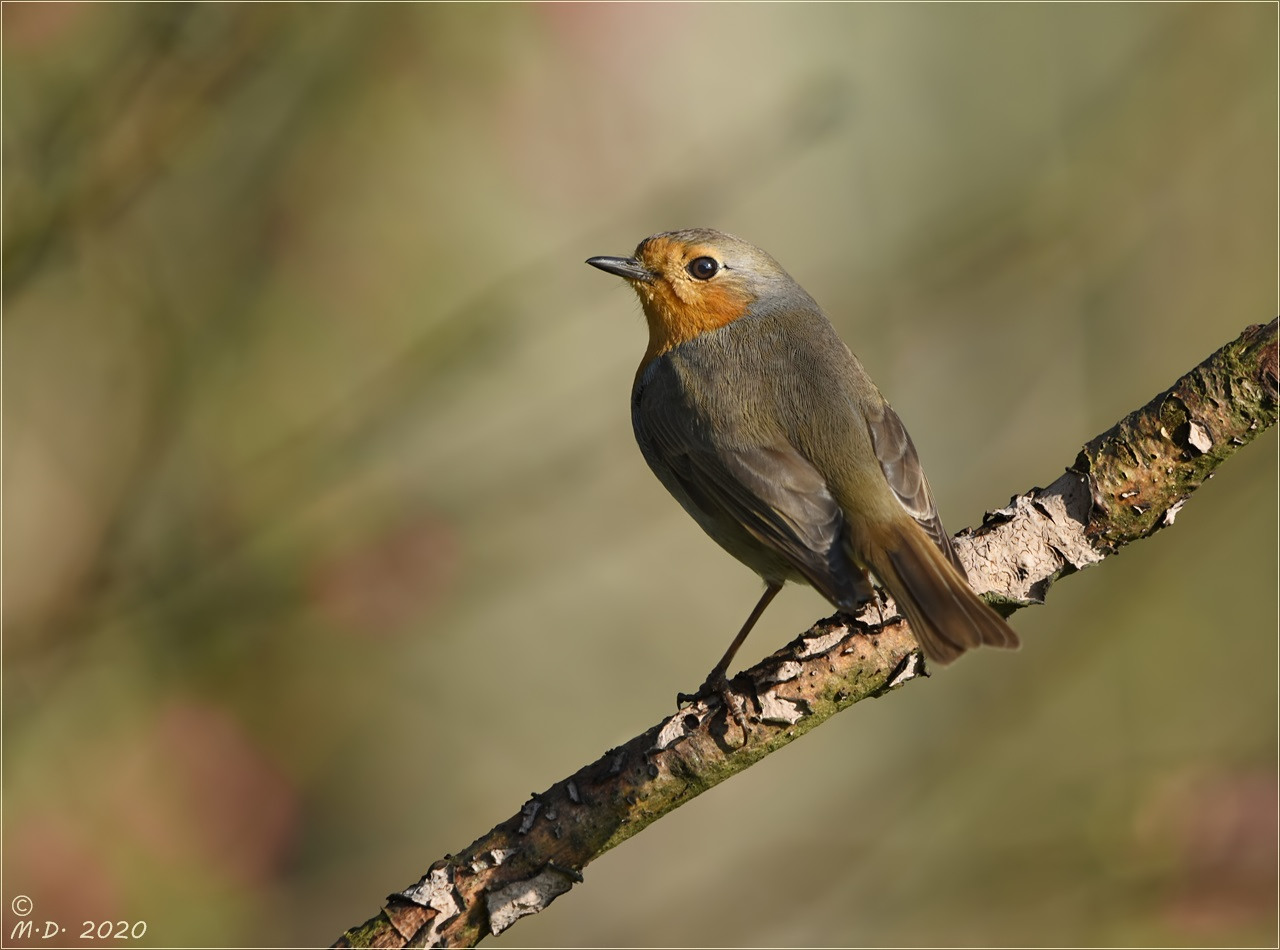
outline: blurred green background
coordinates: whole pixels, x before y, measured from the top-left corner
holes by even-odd
[[[471,5],[451,6],[5,4],[3,9],[4,399],[3,932],[22,893],[77,946],[81,920],[146,920],[152,945],[323,945],[547,786],[672,711],[675,693],[698,684],[758,595],[759,581],[706,539],[645,468],[630,433],[628,389],[646,337],[633,294],[582,262],[675,226],[714,225],[766,247],[824,306],[911,429],[952,531],[1060,472],[1082,444],[1276,307],[1276,7],[1272,5]],[[586,883],[495,945],[1264,944],[1277,940],[1276,433],[1226,464],[1166,532],[1055,588],[1046,607],[1017,614],[1021,653],[978,655],[886,702],[864,704],[655,825],[587,869]],[[787,589],[740,655],[750,663],[831,611],[811,590]]]

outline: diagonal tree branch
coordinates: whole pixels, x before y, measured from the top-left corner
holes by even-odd
[[[748,743],[717,699],[697,701],[526,802],[520,811],[459,852],[436,861],[418,883],[390,896],[380,914],[346,932],[335,947],[469,946],[542,909],[581,880],[582,867],[670,811],[779,748],[861,699],[879,696],[921,676],[924,666],[909,628],[899,616],[881,620],[873,609],[856,618],[840,614],[822,621],[782,649],[734,678],[733,689],[746,703],[753,726]],[[1069,468],[1047,488],[1034,488],[986,517],[977,531],[962,531],[955,542],[974,586],[1005,614],[1043,599],[1052,583],[1170,525],[1190,496],[1224,460],[1277,421],[1277,321],[1249,328],[1145,405],[1085,445]]]

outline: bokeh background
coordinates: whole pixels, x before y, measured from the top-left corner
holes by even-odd
[[[1276,306],[1276,9],[1274,5],[3,5],[4,388],[3,931],[18,893],[77,940],[83,920],[147,921],[146,944],[327,945],[446,852],[460,849],[541,789],[656,721],[707,672],[759,592],[759,581],[707,540],[651,477],[632,442],[627,396],[645,333],[632,293],[581,262],[674,226],[715,225],[766,247],[818,298],[911,428],[952,531],[1060,472],[1079,447]],[[1053,589],[1047,606],[1017,614],[1021,653],[979,655],[886,701],[862,705],[648,829],[587,869],[586,883],[494,945],[1267,944],[1277,940],[1276,437],[1272,431],[1225,466],[1164,533]],[[750,663],[830,611],[812,591],[788,589],[743,649]]]

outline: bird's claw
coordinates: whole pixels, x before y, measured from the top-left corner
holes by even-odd
[[[729,680],[722,674],[709,676],[694,694],[677,693],[678,708],[682,708],[693,703],[713,697],[719,698],[727,712],[731,716],[743,733],[743,746],[748,743],[751,731],[741,704],[738,697],[730,687]]]

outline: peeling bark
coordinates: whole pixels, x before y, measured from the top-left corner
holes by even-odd
[[[469,946],[544,908],[582,879],[581,868],[653,821],[863,698],[878,697],[924,675],[924,663],[909,629],[888,605],[853,617],[837,613],[734,679],[730,685],[753,725],[748,743],[717,697],[698,700],[526,802],[519,812],[456,854],[436,861],[417,884],[390,896],[381,913],[340,937],[338,947]],[[1253,327],[1082,449],[1073,464],[1047,488],[1035,488],[986,516],[980,528],[957,535],[956,547],[974,586],[1004,614],[1043,601],[1052,584],[1171,524],[1191,494],[1227,458],[1277,421],[1277,320]]]

